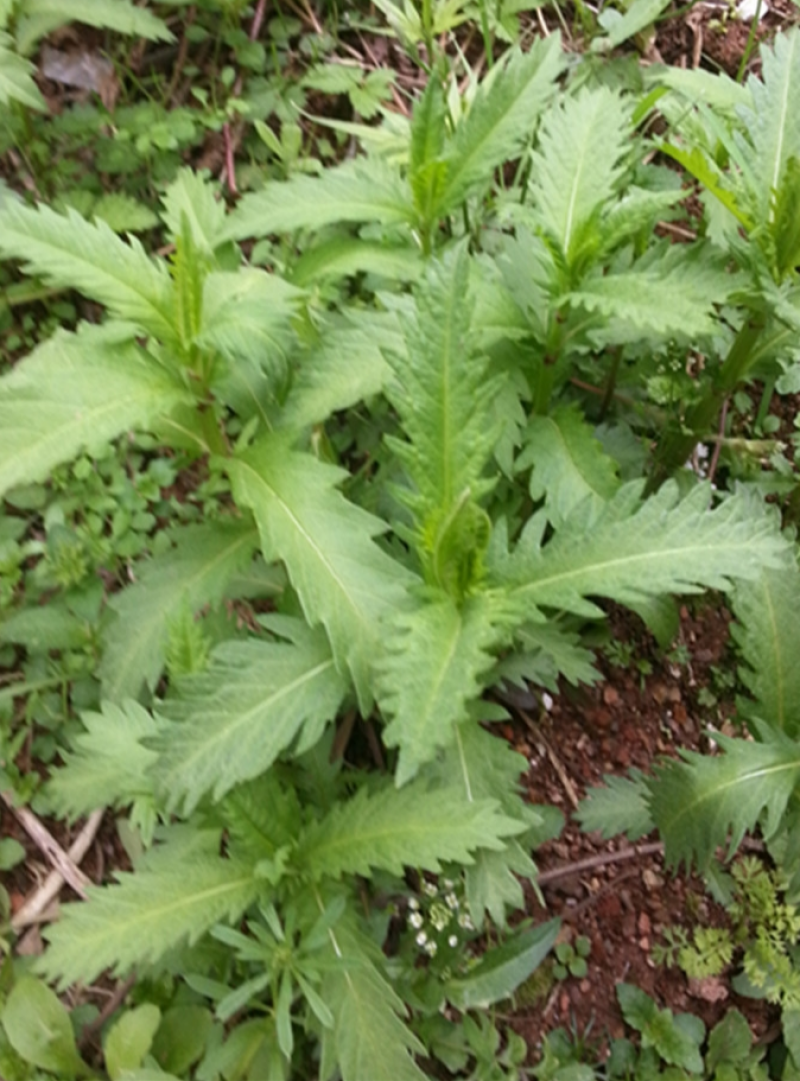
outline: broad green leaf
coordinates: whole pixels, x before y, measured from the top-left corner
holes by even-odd
[[[282,559],[310,625],[324,625],[339,671],[350,670],[363,712],[368,715],[372,694],[371,667],[381,648],[384,621],[405,605],[406,586],[412,576],[376,546],[372,538],[385,528],[384,524],[345,499],[334,487],[345,475],[343,471],[323,463],[308,454],[290,450],[284,437],[268,436],[239,457],[225,461],[238,505],[250,508],[255,515],[266,560]]]
[[[62,216],[43,204],[34,209],[7,201],[0,209],[0,256],[21,260],[27,272],[39,276],[48,284],[76,290],[107,307],[112,314],[138,325],[161,340],[173,340],[175,333],[172,310],[173,287],[165,265],[152,261],[136,238],[130,237],[127,242],[118,237],[102,220],[90,222],[72,210]]]
[[[222,199],[216,197],[213,186],[191,169],[182,169],[167,189],[163,199],[162,219],[174,241],[183,234],[184,228],[188,228],[195,248],[207,257],[211,257],[220,243],[225,222],[225,205]]]
[[[635,841],[652,832],[655,827],[648,803],[649,793],[646,777],[639,771],[633,768],[625,778],[607,774],[603,779],[604,786],[590,788],[576,811],[576,817],[585,832],[599,831],[606,840],[624,833],[630,841]]]
[[[708,1071],[716,1071],[718,1065],[724,1062],[736,1066],[745,1064],[751,1050],[753,1038],[748,1022],[741,1012],[736,1008],[728,1010],[723,1018],[710,1032],[706,1057],[706,1067]],[[795,1016],[794,1021],[800,1021],[800,1017]],[[786,1016],[784,1011],[784,1025]],[[794,1030],[795,1034],[800,1030]]]
[[[298,290],[278,277],[259,270],[242,269],[236,272],[212,272],[205,279],[203,288],[202,321],[198,343],[205,350],[217,350],[230,359],[245,358],[253,360],[267,369],[287,350],[290,340],[290,319],[295,313],[295,302],[300,295]]]
[[[548,517],[557,530],[577,505],[585,499],[590,501],[595,514],[619,487],[616,464],[605,452],[577,408],[573,406],[558,406],[547,416],[537,415],[530,418],[526,435],[526,445],[516,464],[520,470],[532,465],[530,493],[534,502],[545,498]]]
[[[91,218],[101,219],[117,234],[150,230],[158,225],[158,218],[146,204],[122,192],[109,192],[96,199],[91,206]]]
[[[712,334],[718,329],[715,306],[723,303],[741,283],[725,269],[725,261],[698,242],[690,252],[681,244],[656,244],[628,270],[610,273],[597,273],[582,280],[579,287],[564,298],[599,315],[605,321],[611,320],[639,336],[643,332],[661,337]]]
[[[331,933],[333,947],[328,951],[331,962],[322,986],[322,998],[334,1011],[334,1030],[323,1029],[320,1076],[329,1077],[337,1063],[344,1081],[424,1081],[425,1075],[415,1064],[413,1054],[424,1054],[425,1049],[401,1019],[405,1014],[405,1006],[377,967],[381,959],[374,945],[341,921]]]
[[[611,9],[603,13],[608,16],[606,26],[608,33],[603,37],[595,39],[592,45],[593,51],[605,51],[615,48],[630,38],[644,30],[654,22],[669,5],[669,0],[634,0],[621,17],[615,10]]]
[[[111,1028],[104,1042],[104,1052],[105,1066],[112,1081],[119,1081],[130,1070],[138,1068],[149,1050],[161,1020],[161,1012],[158,1007],[150,1003],[145,1003],[137,1007],[127,1010]]]
[[[55,1074],[64,1081],[87,1075],[89,1071],[79,1056],[68,1011],[51,989],[38,979],[24,974],[16,979],[0,1015],[0,1019],[12,1048],[29,1064]]]
[[[390,370],[382,350],[402,351],[405,347],[398,320],[393,313],[362,311],[322,325],[318,344],[310,348],[299,360],[300,365],[280,418],[281,426],[297,430],[322,422],[335,412],[352,407],[362,400],[381,393],[390,377]]]
[[[340,236],[305,250],[292,269],[290,275],[291,281],[300,288],[314,283],[363,273],[392,281],[409,282],[418,281],[424,266],[419,250],[415,247],[375,242],[360,237]]]
[[[471,864],[473,851],[479,848],[503,850],[506,837],[522,832],[524,825],[500,813],[496,800],[485,799],[468,802],[457,789],[428,788],[424,785],[409,785],[402,789],[387,787],[370,794],[363,788],[348,802],[339,804],[321,820],[310,825],[300,839],[296,858],[299,866],[316,878],[327,876],[338,877],[345,873],[369,875],[374,868],[381,868],[401,876],[405,866],[412,865],[438,873],[447,862]]]
[[[178,1005],[166,1010],[153,1042],[152,1053],[162,1068],[177,1076],[186,1076],[192,1065],[203,1055],[208,1037],[212,1027],[212,1016],[209,1010],[199,1005]]]
[[[466,976],[449,980],[446,984],[447,1000],[461,1010],[477,1009],[483,1010],[508,997],[537,969],[555,943],[560,927],[560,920],[552,920],[526,931],[514,933],[501,946],[488,949]]]
[[[701,484],[680,502],[675,484],[664,485],[657,494],[640,503],[641,486],[639,481],[624,485],[596,517],[586,502],[579,505],[551,541],[542,548],[540,544],[541,516],[531,519],[514,554],[496,566],[502,580],[515,587],[513,597],[522,604],[565,609],[581,615],[597,616],[600,610],[586,599],[590,595],[604,596],[623,604],[663,593],[693,593],[703,588],[728,589],[732,579],[755,579],[764,567],[784,566],[786,549],[772,516],[756,510],[756,504],[744,496],[731,496],[713,510],[708,508],[709,488]]]
[[[482,474],[494,443],[492,403],[498,389],[498,380],[487,378],[487,359],[476,354],[469,331],[474,303],[469,280],[469,259],[463,247],[444,261],[433,263],[415,295],[415,313],[405,326],[406,348],[402,353],[386,353],[395,377],[387,390],[401,417],[408,442],[392,441],[392,448],[400,455],[419,494],[407,498],[424,530],[430,519],[448,515],[466,495],[473,501],[489,487]]]
[[[216,650],[209,670],[182,683],[180,697],[165,702],[161,710],[172,723],[163,727],[158,739],[150,744],[160,751],[155,773],[172,809],[181,804],[188,814],[207,791],[218,801],[230,788],[267,770],[280,754],[299,738],[298,754],[316,742],[327,722],[334,718],[349,685],[336,670],[327,638],[322,630],[310,631],[300,621],[284,618],[275,627],[286,642],[255,640],[225,643]]]
[[[572,266],[583,253],[588,226],[598,217],[601,207],[612,199],[624,172],[624,158],[630,147],[630,108],[617,93],[605,87],[583,90],[573,97],[562,96],[556,105],[546,112],[542,122],[538,146],[533,155],[531,193],[539,226],[559,248],[568,265]]]
[[[245,521],[217,522],[199,526],[187,526],[173,532],[175,546],[165,553],[142,564],[136,583],[114,596],[109,603],[117,618],[111,623],[106,634],[104,655],[99,669],[105,697],[115,701],[139,696],[144,683],[153,691],[162,672],[170,622],[186,608],[195,613],[202,605],[219,603],[231,579],[245,569],[257,544],[257,534],[251,522]]]
[[[503,851],[492,851],[482,848],[475,853],[474,862],[464,870],[466,894],[470,915],[475,926],[479,930],[483,928],[487,913],[496,928],[507,927],[507,913],[519,911],[525,907],[525,897],[521,880],[535,881],[536,866],[521,843],[511,838]]]
[[[776,37],[772,48],[764,46],[761,50],[761,78],[751,75],[746,84],[752,96],[752,110],[746,107],[741,111],[740,116],[746,126],[753,150],[748,159],[754,173],[755,186],[752,194],[759,208],[759,219],[762,224],[768,222],[773,195],[778,189],[790,157],[800,158],[800,110],[796,107],[800,96],[800,34],[796,29]]]
[[[460,608],[448,597],[442,596],[398,616],[387,632],[386,655],[379,672],[378,696],[383,711],[390,719],[384,733],[386,746],[400,748],[395,775],[397,784],[402,785],[416,774],[418,769],[452,741],[454,727],[469,716],[468,707],[480,694],[484,685],[483,677],[494,663],[492,652],[507,637],[510,614],[497,600],[480,596],[469,599]]]
[[[490,183],[495,169],[517,155],[533,131],[539,114],[553,94],[556,80],[563,68],[559,34],[554,34],[547,38],[538,38],[527,54],[515,49],[507,54],[508,59],[496,65],[491,76],[482,83],[466,117],[458,126],[455,136],[445,154],[447,173],[437,206],[440,215],[450,212],[460,204],[474,186]]]
[[[745,663],[739,665],[739,675],[755,701],[741,699],[738,704],[744,716],[756,716],[795,739],[800,733],[800,665],[798,655],[800,644],[800,572],[793,562],[783,568],[765,572],[753,581],[738,583],[733,594],[733,609],[736,621],[731,627]]]
[[[30,651],[39,653],[59,649],[75,649],[89,644],[91,633],[90,626],[67,608],[65,604],[49,601],[46,605],[21,609],[9,615],[0,625],[0,641],[22,644]]]
[[[107,967],[120,975],[138,964],[153,962],[188,938],[190,945],[219,921],[236,921],[259,894],[261,884],[254,878],[252,866],[218,856],[219,833],[211,833],[203,844],[187,852],[183,846],[168,842],[149,853],[146,867],[134,874],[118,873],[116,885],[88,889],[88,901],[64,906],[61,920],[47,929],[48,948],[36,964],[36,971],[66,987],[76,981],[91,982]]]
[[[670,866],[696,863],[701,870],[708,864],[718,846],[726,845],[731,854],[736,851],[745,833],[760,823],[766,839],[776,831],[800,777],[800,746],[776,729],[760,723],[757,730],[763,742],[714,736],[725,753],[714,758],[683,751],[684,761],[664,764],[650,783],[652,816],[666,845],[666,860]]]
[[[135,815],[147,842],[151,839],[155,823],[156,807],[153,768],[157,757],[155,752],[144,747],[141,741],[156,734],[159,726],[150,714],[135,702],[129,701],[122,707],[107,701],[102,703],[102,712],[86,712],[82,714],[83,731],[71,740],[72,751],[65,756],[65,766],[52,771],[44,792],[49,806],[61,814],[73,817],[107,806],[123,807],[132,802],[138,805]]]
[[[44,479],[55,466],[74,457],[81,449],[98,447],[130,428],[147,429],[150,424],[188,398],[186,390],[131,340],[118,340],[103,328],[91,327],[78,334],[58,333],[0,380],[0,493],[21,484]],[[0,224],[0,247],[4,227]]]
[[[32,77],[35,70],[34,65],[16,51],[13,39],[7,33],[0,31],[0,105],[7,106],[14,101],[26,107],[41,111],[46,111],[46,105],[38,88]]]
[[[290,232],[300,229],[320,229],[328,225],[346,222],[376,222],[384,225],[403,224],[413,221],[414,212],[409,192],[395,171],[374,160],[369,162],[358,161],[325,170],[320,179],[299,175],[285,182],[269,181],[261,191],[244,196],[235,211],[229,215],[224,231],[225,238],[238,240]]]
[[[24,53],[29,52],[39,37],[74,20],[101,29],[107,29],[156,41],[173,41],[174,37],[162,20],[146,8],[139,7],[129,0],[25,0],[17,29],[18,48]]]

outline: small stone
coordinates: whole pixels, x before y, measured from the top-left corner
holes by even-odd
[[[646,912],[642,912],[639,916],[637,924],[640,934],[647,935],[651,932],[651,922],[649,916]]]
[[[620,695],[614,687],[610,686],[606,686],[603,691],[603,700],[606,705],[611,706],[617,706],[620,702]]]
[[[650,948],[649,938],[646,936],[642,936],[639,940],[638,944],[641,950],[645,952],[649,952]]]
[[[649,868],[646,868],[642,873],[642,879],[645,886],[649,891],[655,891],[661,889],[664,884],[664,878]]]

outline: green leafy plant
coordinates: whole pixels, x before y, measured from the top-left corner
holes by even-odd
[[[0,487],[13,511],[19,492],[131,431],[151,434],[147,472],[159,489],[171,462],[207,475],[214,513],[175,523],[154,551],[134,537],[130,568],[113,565],[94,669],[99,699],[83,709],[40,799],[58,814],[75,816],[105,805],[128,809],[141,846],[133,868],[63,912],[34,971],[65,986],[104,971],[175,976],[190,1006],[214,1015],[194,1060],[207,1076],[287,1077],[297,1064],[313,1062],[320,1077],[419,1079],[425,1021],[448,1005],[467,1015],[507,997],[536,969],[556,941],[557,923],[508,928],[508,914],[525,902],[520,877],[534,877],[533,850],[558,828],[558,817],[521,799],[518,779],[528,764],[486,728],[504,712],[481,696],[502,679],[594,678],[574,628],[578,620],[602,618],[601,596],[649,613],[669,594],[721,589],[786,566],[789,543],[752,492],[714,497],[703,484],[683,495],[671,481],[646,498],[641,474],[627,479],[576,406],[548,407],[568,376],[540,347],[571,356],[566,335],[584,323],[598,351],[632,334],[715,333],[717,308],[731,293],[730,274],[706,244],[687,254],[639,238],[677,193],[633,185],[630,103],[605,89],[564,95],[537,134],[533,129],[563,67],[555,35],[526,53],[514,49],[464,102],[435,73],[414,108],[403,167],[375,157],[266,185],[227,215],[211,184],[186,170],[166,189],[161,219],[170,255],[151,257],[135,238],[122,239],[101,221],[8,200],[0,208],[0,251],[53,288],[77,290],[105,308],[107,320],[56,333],[0,379]],[[479,957],[460,941],[448,970],[383,952],[390,912],[412,912],[406,875],[458,880],[458,910],[493,943]],[[269,270],[246,264],[237,240],[332,227],[337,232],[310,248],[316,271],[285,246],[268,244]],[[584,131],[584,113],[602,125],[603,152],[589,175],[587,155],[565,162],[555,145],[556,122]],[[53,577],[67,593],[90,574],[86,553],[70,531],[54,537]],[[167,1019],[147,1010],[130,1019],[138,1068],[157,1045]],[[498,196],[495,170],[521,154],[531,205]],[[335,283],[366,270],[385,287],[319,290],[325,261],[337,263]],[[481,1063],[498,1033],[471,1019],[461,1033]],[[228,605],[248,630],[219,625],[213,634],[194,620]],[[455,933],[432,906],[426,914],[447,945]],[[478,221],[493,225],[485,245],[471,245]],[[124,1028],[111,1044],[121,1072]]]
[[[554,950],[555,961],[553,967],[553,973],[556,978],[563,980],[569,976],[580,978],[586,976],[588,970],[587,959],[591,950],[591,941],[585,936],[578,936],[573,943],[564,942],[557,944]]]

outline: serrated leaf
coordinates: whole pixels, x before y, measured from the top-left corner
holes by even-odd
[[[793,562],[784,568],[765,572],[753,581],[738,583],[733,595],[733,610],[736,620],[731,629],[745,662],[739,666],[739,675],[755,701],[740,700],[739,705],[745,716],[761,717],[774,727],[794,738],[800,734],[800,666],[796,652],[800,641],[800,573]]]
[[[188,814],[207,791],[217,801],[237,783],[250,779],[265,771],[299,735],[299,754],[317,741],[325,724],[335,716],[349,685],[337,672],[325,632],[308,630],[300,621],[283,618],[279,627],[285,642],[254,641],[225,643],[216,650],[209,671],[182,683],[180,698],[165,702],[162,710],[171,721],[151,744],[160,752],[155,774],[172,810],[181,805]]]
[[[401,224],[413,221],[414,213],[409,191],[393,169],[375,160],[369,162],[359,161],[325,170],[320,179],[299,175],[286,182],[268,182],[260,192],[244,196],[235,211],[229,215],[224,231],[224,238],[236,240],[290,232],[300,229],[320,229],[328,225],[346,222],[376,222],[384,225]]]
[[[105,806],[121,807],[136,800],[150,806],[153,822],[155,817],[155,794],[152,770],[156,759],[155,753],[143,746],[142,740],[156,734],[159,726],[149,713],[135,702],[128,701],[122,707],[106,701],[102,705],[102,712],[86,712],[82,714],[83,731],[71,740],[71,753],[65,755],[65,766],[52,772],[45,788],[45,797],[50,807],[60,814],[74,817]]]
[[[736,279],[726,271],[724,258],[711,255],[702,244],[695,245],[687,254],[686,245],[656,244],[627,271],[599,274],[583,279],[579,287],[566,297],[572,304],[580,305],[608,320],[612,319],[629,328],[663,337],[711,334],[717,329],[715,305],[723,304],[738,284]]]
[[[193,170],[181,169],[176,178],[169,186],[163,198],[162,218],[173,240],[183,235],[184,228],[188,228],[195,248],[207,257],[211,257],[220,243],[225,223],[225,203],[216,197],[214,187]]]
[[[746,126],[752,146],[752,153],[748,155],[748,162],[753,171],[753,183],[752,196],[759,207],[759,218],[762,224],[768,222],[773,193],[778,190],[789,159],[800,157],[800,112],[795,105],[800,98],[800,33],[795,29],[790,32],[776,36],[772,48],[761,47],[761,79],[751,75],[746,85],[752,96],[752,109],[744,107],[739,114]]]
[[[139,232],[154,228],[158,223],[158,218],[149,207],[123,192],[111,192],[103,195],[94,202],[91,208],[91,214],[94,219],[102,219],[115,233]]]
[[[576,506],[584,500],[590,500],[594,514],[613,496],[619,486],[616,464],[604,451],[576,406],[557,406],[548,416],[538,415],[530,418],[526,436],[526,445],[516,464],[520,470],[532,465],[530,493],[535,502],[545,497],[548,516],[553,526],[558,529]]]
[[[447,172],[436,209],[440,216],[456,208],[475,185],[490,183],[495,168],[517,155],[524,142],[532,133],[538,115],[554,92],[555,82],[563,67],[559,34],[554,34],[546,38],[538,38],[528,53],[523,53],[517,49],[509,51],[506,61],[496,65],[491,77],[482,83],[466,118],[459,124],[454,138],[444,157],[447,164]]]
[[[76,981],[92,982],[106,967],[121,975],[137,964],[157,961],[165,953],[186,939],[192,943],[219,921],[235,921],[258,896],[262,885],[254,878],[252,866],[218,857],[219,833],[210,833],[201,850],[188,851],[180,845],[172,846],[169,842],[148,854],[146,867],[134,874],[119,873],[116,884],[102,888],[90,887],[87,901],[63,907],[61,920],[47,929],[48,949],[35,965],[38,972],[51,979],[57,979],[62,987]]]
[[[745,833],[760,823],[766,840],[776,831],[800,776],[800,746],[780,732],[765,725],[758,725],[762,743],[730,738],[717,734],[715,738],[725,753],[714,758],[683,751],[684,761],[664,764],[649,785],[652,816],[665,843],[665,860],[672,866],[696,863],[700,870],[708,864],[718,846],[727,845],[730,854],[736,851]]]
[[[335,930],[333,946],[329,953],[333,962],[324,979],[321,997],[332,1006],[334,1014],[334,1030],[323,1029],[321,1076],[330,1076],[334,1065],[338,1063],[343,1081],[423,1081],[426,1077],[414,1062],[413,1054],[424,1054],[425,1049],[401,1019],[405,1014],[405,1006],[376,966],[375,946],[340,921]]]
[[[143,684],[154,690],[163,668],[170,621],[185,607],[194,612],[205,604],[215,604],[221,600],[230,579],[245,569],[257,544],[257,533],[251,522],[245,520],[184,527],[173,532],[174,548],[142,564],[137,582],[112,598],[108,604],[117,616],[106,632],[104,653],[99,670],[105,697],[115,701],[139,696]]]
[[[523,831],[524,825],[499,813],[496,800],[467,801],[457,789],[429,789],[424,785],[409,785],[402,789],[387,787],[370,794],[363,788],[347,803],[338,804],[325,818],[310,825],[300,839],[297,856],[298,865],[317,879],[327,876],[339,877],[345,873],[369,875],[372,869],[381,868],[401,876],[405,866],[412,865],[438,873],[446,861],[470,865],[474,849],[503,850],[506,838]]]
[[[57,465],[74,457],[83,448],[100,446],[129,428],[147,429],[149,425],[187,399],[187,391],[138,346],[129,340],[120,340],[101,327],[90,327],[78,334],[57,333],[0,380],[0,493],[23,483],[41,480]]]
[[[39,37],[72,21],[78,21],[86,25],[157,41],[173,41],[174,37],[163,21],[147,9],[138,7],[129,0],[25,0],[17,30],[18,47],[23,54],[29,52]]]
[[[138,325],[161,340],[172,340],[175,334],[172,313],[173,285],[163,263],[154,262],[134,237],[124,242],[102,221],[89,222],[71,209],[63,216],[43,205],[33,209],[6,201],[0,209],[0,255],[21,260],[27,272],[38,275],[48,284],[77,290],[107,307],[115,315]]]
[[[236,272],[210,272],[203,282],[202,321],[197,341],[201,348],[209,351],[218,350],[232,361],[241,358],[252,360],[267,369],[286,352],[290,338],[289,321],[295,313],[295,301],[300,295],[297,289],[278,277],[259,270],[240,269]]]
[[[559,248],[569,267],[582,255],[587,226],[597,217],[601,207],[612,198],[624,172],[623,159],[630,146],[630,108],[616,92],[605,87],[583,90],[573,97],[563,96],[544,116],[539,137],[539,145],[533,155],[531,195],[534,201],[536,223]]]
[[[415,311],[405,328],[406,348],[401,354],[386,353],[395,377],[388,389],[390,398],[401,416],[408,443],[392,442],[393,449],[400,455],[420,496],[408,498],[423,529],[429,517],[448,514],[467,493],[473,501],[488,487],[481,475],[494,443],[492,404],[498,389],[497,380],[486,378],[487,360],[476,352],[470,337],[473,303],[469,281],[469,259],[463,246],[452,257],[431,264],[425,280],[415,294]]]
[[[649,794],[647,779],[639,770],[633,769],[624,777],[605,774],[603,787],[591,787],[580,804],[575,815],[585,832],[599,831],[606,840],[624,833],[632,842],[652,832],[655,826],[648,802]]]
[[[540,547],[541,520],[532,519],[513,556],[496,567],[503,580],[518,583],[513,595],[520,603],[566,609],[580,615],[597,616],[600,610],[585,599],[591,594],[608,597],[623,604],[663,593],[692,593],[702,588],[729,589],[732,579],[755,579],[763,567],[784,566],[786,548],[771,515],[755,511],[755,503],[737,494],[709,511],[709,489],[701,484],[680,502],[675,484],[664,485],[657,494],[640,503],[641,484],[636,482],[624,485],[596,517],[585,502],[579,505],[548,545]]]
[[[384,732],[386,746],[400,748],[395,777],[398,785],[404,784],[443,747],[452,741],[454,727],[468,716],[467,706],[483,691],[483,677],[493,664],[492,652],[506,638],[509,613],[497,601],[479,596],[468,600],[460,608],[449,598],[444,596],[398,616],[389,631],[385,646],[386,656],[380,668],[378,697],[384,712],[391,719]]]
[[[8,106],[12,102],[17,102],[24,106],[40,111],[46,111],[46,104],[33,78],[35,66],[15,50],[13,39],[7,33],[0,31],[0,105]]]
[[[501,659],[493,673],[492,684],[506,680],[524,688],[528,682],[554,692],[558,691],[558,680],[561,675],[571,684],[583,683],[590,685],[598,680],[599,674],[594,665],[594,654],[580,644],[580,635],[574,631],[566,629],[553,619],[540,623],[527,622],[514,629],[514,644],[516,651]]]
[[[405,603],[405,588],[412,576],[377,547],[372,538],[385,528],[384,524],[345,499],[334,487],[345,474],[307,454],[290,450],[284,437],[268,436],[239,457],[225,462],[238,504],[254,511],[266,560],[283,559],[309,624],[325,626],[339,671],[350,670],[364,715],[368,715],[372,692],[370,669],[381,648],[382,623]]]
[[[335,412],[346,409],[382,391],[392,372],[384,357],[383,348],[396,352],[405,348],[398,320],[393,313],[362,311],[322,325],[319,343],[300,357],[300,365],[280,418],[281,426],[297,430],[322,422]]]

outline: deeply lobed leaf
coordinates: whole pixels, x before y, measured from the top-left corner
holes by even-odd
[[[0,210],[0,255],[21,260],[28,272],[39,276],[49,284],[77,290],[107,307],[115,316],[136,324],[161,340],[172,340],[175,334],[172,313],[173,288],[164,264],[152,261],[137,240],[131,236],[126,244],[101,219],[90,223],[72,209],[62,216],[43,204],[33,209],[7,201]]]
[[[324,625],[339,671],[350,671],[363,713],[368,714],[372,696],[371,667],[380,650],[383,622],[406,604],[406,587],[413,577],[376,546],[372,538],[386,528],[383,523],[349,502],[333,487],[345,474],[307,454],[289,450],[285,437],[267,436],[245,453],[225,463],[239,505],[249,507],[256,517],[265,558],[283,560],[310,625]]]
[[[737,621],[732,626],[732,632],[742,654],[744,663],[739,666],[739,675],[755,701],[740,700],[739,708],[747,717],[758,717],[795,739],[800,733],[800,665],[796,654],[800,637],[800,575],[796,563],[792,562],[780,569],[764,571],[756,580],[738,583],[733,595],[733,611]]]
[[[669,484],[644,502],[640,502],[641,484],[634,482],[624,485],[596,516],[586,501],[579,505],[550,542],[542,547],[540,542],[541,518],[532,519],[513,555],[496,563],[497,577],[512,587],[514,599],[523,604],[565,609],[582,615],[595,616],[599,610],[585,598],[594,594],[627,604],[660,594],[696,592],[701,588],[728,589],[733,579],[755,579],[763,567],[779,567],[785,562],[786,546],[771,515],[755,509],[756,503],[740,495],[731,496],[714,509],[708,509],[709,489],[700,485],[679,502],[677,486]]]
[[[701,870],[707,866],[719,846],[727,845],[730,853],[735,852],[747,830],[752,830],[760,822],[767,839],[776,831],[800,777],[800,746],[777,730],[760,723],[758,730],[762,742],[715,736],[725,753],[714,758],[684,751],[684,761],[665,764],[650,783],[652,816],[665,843],[667,862],[673,866],[695,862]]]
[[[183,683],[180,698],[167,701],[162,710],[171,721],[151,744],[160,752],[155,774],[171,809],[182,803],[184,812],[188,814],[207,791],[217,801],[237,783],[248,780],[267,770],[281,753],[299,737],[298,754],[316,742],[325,724],[334,718],[349,685],[336,670],[328,641],[323,631],[310,631],[301,621],[282,618],[275,626],[287,642],[256,640],[227,643],[217,649],[209,670]]]
[[[251,520],[241,520],[180,528],[173,533],[174,547],[142,565],[138,582],[112,597],[109,603],[116,617],[107,630],[103,657],[99,669],[105,697],[113,701],[138,697],[144,685],[153,691],[163,669],[170,622],[186,609],[193,613],[206,604],[216,604],[221,600],[229,581],[247,566],[257,545],[258,537]]]
[[[80,450],[99,446],[130,428],[146,428],[189,398],[184,387],[124,334],[115,334],[100,327],[86,327],[79,334],[58,333],[0,380],[0,493],[20,484],[41,480],[56,466],[73,458]]]
[[[345,873],[369,875],[372,870],[380,868],[402,876],[405,866],[412,865],[438,873],[446,862],[471,864],[475,849],[503,850],[507,838],[521,832],[525,828],[520,822],[503,815],[494,799],[467,801],[457,789],[428,788],[418,784],[399,789],[388,785],[370,794],[364,787],[348,802],[339,804],[321,820],[310,825],[300,839],[296,858],[300,867],[317,879],[327,876],[338,877]]]

